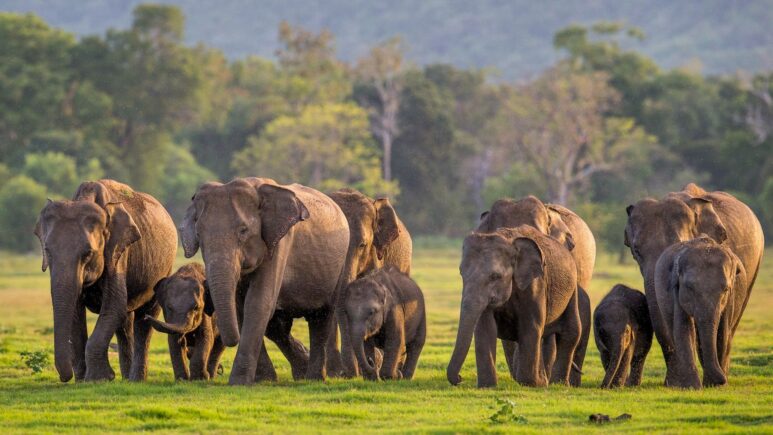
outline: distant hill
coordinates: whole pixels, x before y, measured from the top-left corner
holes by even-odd
[[[174,0],[160,2],[180,5],[187,18],[187,38],[191,43],[202,42],[220,48],[232,59],[251,54],[272,57],[277,47],[277,30],[280,19],[312,29],[328,28],[336,35],[339,54],[344,59],[354,59],[375,42],[400,34],[410,48],[409,57],[418,63],[446,62],[463,67],[496,67],[505,78],[521,78],[534,74],[552,63],[558,55],[552,47],[552,36],[555,31],[572,23],[590,24],[600,20],[620,20],[643,29],[648,39],[631,46],[651,56],[663,67],[701,64],[703,73],[730,73],[739,70],[755,71],[773,69],[773,3],[769,0],[654,0],[643,1],[597,0],[391,0],[387,1],[345,0]],[[35,12],[51,24],[82,35],[104,32],[108,27],[124,28],[130,25],[132,7],[142,2],[135,0],[0,0],[0,11]]]

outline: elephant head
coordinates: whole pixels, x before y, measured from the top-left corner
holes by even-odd
[[[668,247],[676,243],[692,239],[704,233],[721,244],[727,239],[727,231],[710,200],[703,198],[691,198],[675,195],[670,195],[661,200],[645,199],[627,207],[628,220],[625,229],[625,245],[629,247],[645,278],[645,286],[651,288],[655,265],[662,252]]]
[[[204,277],[204,268],[197,264],[185,265],[173,276],[163,279],[157,283],[154,289],[157,300],[163,311],[165,322],[150,316],[145,317],[157,331],[169,334],[174,334],[182,336],[193,331],[199,327],[205,314],[212,315],[215,310],[209,292],[208,285]]]
[[[191,258],[200,247],[205,264],[207,277],[215,309],[218,313],[217,322],[223,342],[226,346],[235,346],[239,340],[235,301],[237,284],[242,277],[255,271],[264,261],[272,259],[279,243],[297,223],[310,218],[306,207],[293,191],[265,181],[253,179],[236,179],[226,184],[208,183],[200,187],[193,197],[182,224],[179,228],[186,257]]]
[[[724,385],[727,381],[725,370],[721,363],[729,349],[732,334],[735,310],[739,310],[735,296],[738,291],[743,292],[747,285],[745,269],[736,255],[707,236],[702,236],[684,244],[674,257],[669,280],[669,293],[674,297],[674,314],[673,327],[675,331],[691,331],[693,323],[696,330],[704,376],[703,385],[707,386]],[[680,364],[694,368],[693,356],[695,352],[692,339],[684,343],[675,337],[675,345]],[[695,388],[701,385],[688,385]]]
[[[347,282],[351,282],[369,271],[383,266],[384,253],[391,243],[397,239],[400,231],[396,212],[387,198],[379,198],[374,201],[358,191],[347,188],[334,192],[329,195],[339,206],[347,218],[350,230],[350,243],[348,251],[349,257],[346,262],[344,274]]]
[[[558,241],[570,251],[574,250],[575,246],[574,236],[562,217],[560,207],[553,205],[549,205],[547,206],[549,222],[548,223],[548,235],[552,237]]]
[[[490,233],[495,231],[499,228],[514,228],[520,225],[530,225],[537,229],[544,234],[549,234],[550,230],[550,219],[547,208],[542,201],[530,195],[518,200],[506,199],[498,199],[492,206],[490,210],[482,213],[479,225],[476,231]]]
[[[463,281],[463,286],[459,326],[454,350],[447,371],[448,381],[457,385],[461,380],[459,373],[468,352],[477,322],[485,310],[494,309],[501,306],[511,298],[513,291],[529,288],[532,282],[544,275],[544,256],[541,249],[535,241],[522,233],[524,226],[514,229],[501,229],[494,233],[473,233],[465,238],[460,269]]]
[[[348,326],[347,331],[351,335],[350,339],[360,368],[367,379],[378,379],[377,367],[372,364],[366,356],[364,348],[364,341],[379,331],[384,323],[392,302],[389,290],[370,275],[366,276],[355,281],[348,286],[344,303],[344,309]]]
[[[106,273],[114,276],[125,272],[126,249],[141,238],[138,227],[123,205],[100,183],[83,183],[72,201],[49,201],[40,212],[34,231],[40,242],[42,250],[42,271],[50,267],[52,300],[54,315],[55,365],[62,381],[66,382],[73,377],[71,335],[76,306],[83,288],[92,286]]]

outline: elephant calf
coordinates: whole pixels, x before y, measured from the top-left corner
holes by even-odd
[[[603,299],[594,312],[594,337],[606,375],[600,387],[605,388],[619,387],[623,385],[630,386],[637,386],[641,384],[644,362],[652,344],[653,332],[645,294],[618,283]]]
[[[696,338],[703,371],[703,386],[723,385],[727,383],[731,342],[741,317],[747,297],[748,283],[745,269],[741,261],[726,244],[720,244],[706,235],[688,241],[674,244],[664,251],[656,264],[655,277],[655,288],[658,306],[666,335],[663,346],[673,349],[675,355],[666,361],[669,374],[667,385],[685,388],[702,388],[694,358]]]
[[[369,274],[353,282],[347,287],[344,297],[344,314],[348,324],[347,330],[360,368],[365,378],[370,380],[387,379],[412,378],[421,352],[425,342],[426,330],[426,320],[424,299],[421,290],[415,282],[392,265]],[[383,349],[383,360],[378,371],[378,350],[373,348]]]
[[[146,318],[156,330],[168,334],[168,341],[175,379],[191,380],[214,379],[224,349],[213,314],[214,308],[209,295],[203,266],[198,263],[190,263],[183,266],[171,276],[160,281],[155,288],[156,298],[162,308],[166,322],[150,317]],[[186,359],[190,361],[189,369]]]

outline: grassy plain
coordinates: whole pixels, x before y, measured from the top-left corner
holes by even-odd
[[[47,273],[41,273],[39,255],[19,256],[0,252],[0,433],[161,431],[166,432],[364,432],[516,432],[535,433],[578,432],[767,432],[773,432],[773,250],[768,253],[733,346],[731,374],[728,387],[697,391],[679,391],[661,387],[665,369],[658,344],[654,344],[646,365],[645,379],[641,388],[604,391],[597,388],[604,374],[595,345],[589,343],[582,388],[552,386],[546,389],[521,388],[509,378],[501,350],[497,360],[500,381],[497,389],[475,389],[474,353],[469,354],[462,375],[466,382],[453,388],[445,380],[445,369],[454,343],[461,288],[458,270],[460,242],[424,241],[416,244],[413,275],[425,292],[428,309],[428,338],[414,381],[379,383],[334,379],[324,382],[292,382],[289,366],[272,344],[269,348],[281,381],[252,387],[228,387],[226,375],[211,382],[174,382],[163,334],[153,335],[149,381],[140,385],[121,380],[99,384],[61,384],[51,363],[37,375],[20,358],[21,351],[45,351],[53,361],[52,315]],[[617,281],[641,288],[641,278],[634,262],[619,266],[614,256],[600,255],[590,293],[594,306]],[[513,422],[495,423],[488,419],[498,408],[496,399],[511,399],[515,404]],[[588,422],[589,414],[632,414],[632,419],[600,426]],[[222,359],[227,375],[235,352],[230,348]],[[294,334],[308,342],[304,321],[299,321]],[[117,355],[110,353],[111,363],[117,372]],[[96,317],[90,316],[90,329]]]

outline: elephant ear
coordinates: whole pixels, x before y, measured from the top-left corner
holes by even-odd
[[[191,204],[186,211],[182,224],[178,229],[180,235],[185,257],[190,258],[195,255],[199,248],[199,241],[195,227],[196,219],[196,209],[195,204]]]
[[[529,238],[523,237],[514,239],[513,244],[516,250],[514,277],[515,282],[518,289],[524,289],[529,287],[533,280],[544,276],[544,269],[545,265],[543,251],[535,241]]]
[[[273,252],[279,242],[296,223],[309,219],[310,215],[306,207],[294,193],[288,189],[268,184],[263,184],[257,189],[260,201],[261,227],[262,237],[267,246],[269,259],[273,256]]]
[[[398,218],[395,211],[388,198],[379,198],[374,201],[374,205],[377,213],[376,222],[376,227],[374,233],[374,245],[379,259],[383,259],[385,251],[389,244],[398,238],[399,234]]]
[[[575,242],[572,234],[569,228],[563,220],[560,211],[552,206],[548,206],[548,221],[549,235],[555,239],[563,242],[564,246],[571,252],[575,247]]]
[[[215,310],[214,304],[211,295],[211,294],[207,279],[203,281],[204,291],[204,313],[208,315],[208,316],[212,316]]]
[[[105,207],[108,217],[108,236],[105,247],[105,263],[112,271],[116,270],[117,264],[127,247],[141,239],[141,235],[137,226],[133,219],[129,214],[121,203],[108,203]]]
[[[167,278],[163,278],[157,282],[155,286],[154,287],[154,293],[156,297],[156,300],[159,302],[163,301],[165,294],[166,284],[168,280],[168,276]]]
[[[44,239],[45,231],[43,228],[40,216],[35,225],[33,232],[37,237],[39,241],[41,247],[42,257],[42,263],[41,268],[44,273],[48,269],[48,260],[47,256],[45,243]]]
[[[696,218],[696,236],[703,233],[707,235],[719,243],[723,243],[727,238],[727,231],[725,227],[713,206],[710,200],[703,198],[693,198],[688,201],[688,206],[694,211]]]
[[[43,217],[46,210],[54,201],[49,198],[45,206],[41,211],[34,227],[33,232],[38,239],[41,247],[42,257],[42,263],[41,268],[44,273],[49,265],[49,260],[48,260],[45,242],[46,229]]]

